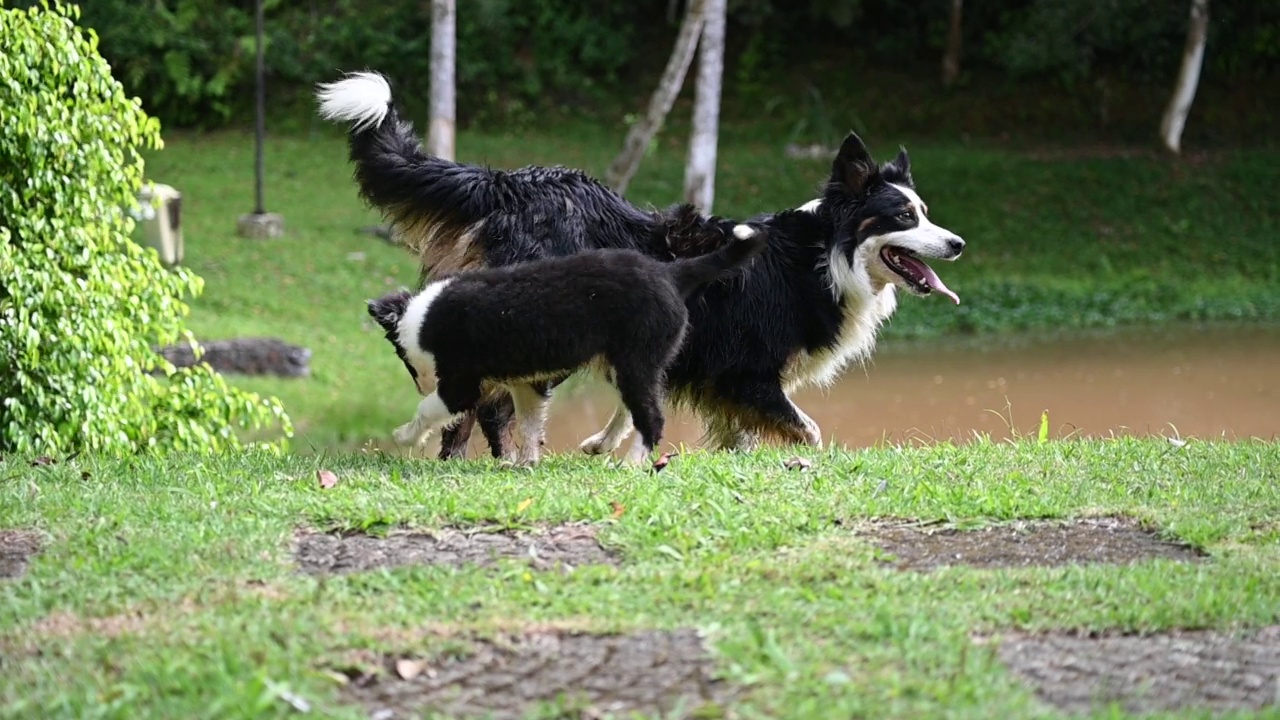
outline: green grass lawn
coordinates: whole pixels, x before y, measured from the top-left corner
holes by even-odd
[[[718,673],[747,689],[730,718],[1052,717],[974,635],[1054,629],[1157,631],[1174,628],[1244,629],[1278,622],[1280,609],[1280,445],[1194,442],[1179,448],[1165,441],[1121,439],[826,452],[815,456],[808,473],[783,470],[784,453],[682,456],[656,476],[613,468],[598,460],[561,455],[534,471],[499,470],[487,462],[425,463],[375,454],[81,459],[36,468],[13,456],[0,462],[0,529],[35,529],[46,544],[22,578],[0,582],[0,716],[13,718],[284,717],[294,714],[279,695],[286,690],[307,699],[317,717],[362,717],[337,699],[340,687],[327,669],[373,652],[431,653],[468,631],[484,635],[550,625],[602,631],[694,627],[708,631]],[[1203,562],[1146,561],[1135,565],[980,570],[955,567],[924,574],[881,566],[871,545],[852,537],[850,525],[875,516],[943,520],[967,527],[1024,518],[1062,518],[1123,513],[1208,552]],[[415,567],[317,579],[297,572],[289,552],[294,530],[535,526],[568,521],[595,523],[602,543],[621,554],[619,567],[583,566],[568,574],[507,560],[492,568]],[[332,469],[340,480],[331,490],[317,486],[316,469]],[[1280,717],[1274,710],[1244,717]]]
[[[1183,162],[1149,157],[1095,157],[1070,151],[1043,153],[959,144],[918,143],[879,134],[866,137],[879,157],[890,157],[901,141],[912,151],[914,174],[936,220],[966,237],[970,246],[960,261],[937,268],[963,301],[957,308],[937,299],[907,299],[883,334],[890,338],[1200,320],[1280,319],[1280,247],[1274,239],[1280,226],[1280,200],[1265,190],[1280,185],[1280,151],[1225,151]],[[269,334],[313,349],[314,378],[307,380],[236,380],[238,384],[281,397],[299,427],[295,449],[350,448],[385,434],[411,411],[410,400],[389,402],[411,390],[398,362],[364,316],[364,301],[389,289],[415,283],[418,275],[409,254],[355,230],[380,220],[358,202],[341,130],[314,120],[312,130],[268,140],[266,160],[267,209],[284,214],[288,237],[268,242],[236,237],[235,218],[253,207],[252,136],[240,133],[169,134],[166,148],[148,158],[148,177],[183,191],[186,262],[207,281],[205,294],[194,302],[190,325],[200,339]],[[716,211],[734,217],[795,206],[812,198],[828,171],[828,162],[784,159],[780,139],[751,126],[729,126],[721,142]],[[587,124],[544,132],[496,135],[461,133],[459,158],[503,168],[532,163],[570,165],[600,173],[620,145],[623,129]],[[629,195],[637,202],[664,205],[679,199],[685,148],[681,132],[671,128],[642,167]]]

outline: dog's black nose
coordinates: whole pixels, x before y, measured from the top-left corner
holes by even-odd
[[[957,236],[953,236],[947,240],[947,245],[953,256],[958,256],[964,250],[965,246],[964,240]]]

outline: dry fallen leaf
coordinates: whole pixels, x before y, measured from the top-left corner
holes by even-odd
[[[619,518],[625,513],[625,505],[616,501],[611,501],[610,505],[611,505],[613,511],[612,516],[615,520]]]
[[[534,500],[530,497],[522,501],[518,504],[516,512],[520,514],[526,511],[532,504]]]
[[[317,471],[316,475],[320,486],[323,489],[331,489],[337,484],[338,478],[336,474],[331,471],[322,469]]]
[[[783,464],[784,468],[791,470],[796,470],[805,471],[811,468],[812,463],[809,459],[798,456],[794,456],[784,461]]]
[[[410,680],[419,675],[426,669],[426,662],[419,660],[401,659],[396,661],[395,667],[397,675],[402,679],[406,680]]]
[[[665,452],[654,462],[652,468],[653,472],[658,472],[664,469],[669,463],[671,459],[678,456],[679,452]]]

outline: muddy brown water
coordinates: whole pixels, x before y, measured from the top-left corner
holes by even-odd
[[[1106,436],[1112,434],[1277,439],[1280,431],[1280,325],[1239,325],[1108,331],[1069,334],[920,341],[883,341],[867,365],[849,368],[832,388],[800,390],[793,399],[820,424],[825,439],[850,447],[948,440],[965,443],[981,432],[999,440],[1011,437],[1010,421],[1018,433],[1035,435],[1042,410],[1049,413],[1051,436]],[[547,449],[557,452],[571,450],[606,423],[614,406],[610,388],[581,382],[557,392],[548,426]],[[695,417],[686,412],[671,412],[663,444],[698,444],[702,431]],[[472,437],[472,454],[486,452],[478,431]],[[433,440],[427,451],[433,454],[438,446]]]

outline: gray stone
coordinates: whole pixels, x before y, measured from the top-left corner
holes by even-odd
[[[199,342],[204,351],[198,362],[207,364],[219,373],[249,375],[272,375],[284,377],[308,377],[310,373],[309,362],[311,351],[306,348],[289,344],[274,338],[239,338],[228,340]],[[198,364],[191,346],[185,343],[158,348],[157,352],[177,367],[188,367]]]
[[[240,236],[258,239],[266,239],[280,237],[284,235],[284,221],[282,215],[266,212],[268,213],[251,213],[240,216],[237,223],[237,231]]]

